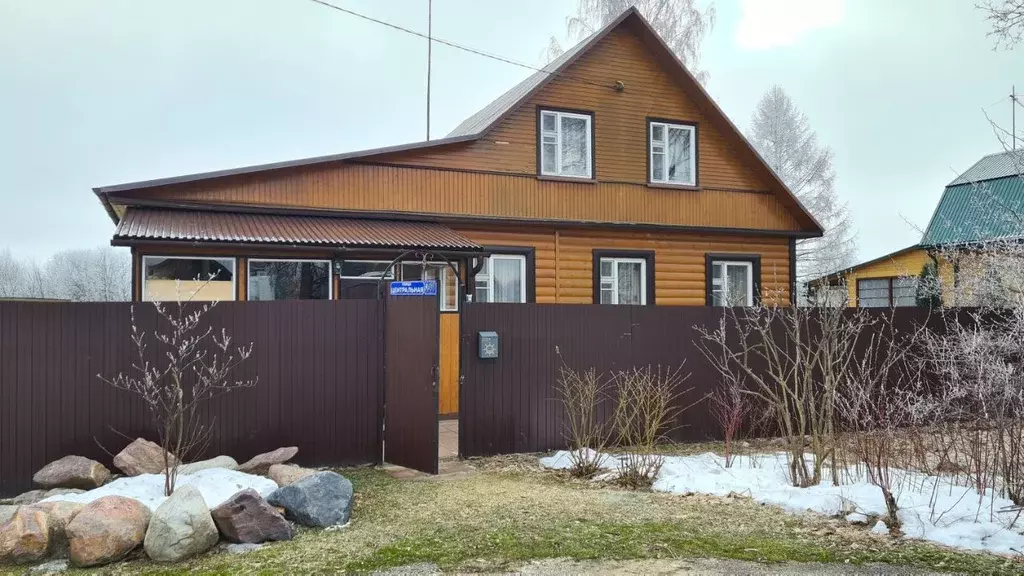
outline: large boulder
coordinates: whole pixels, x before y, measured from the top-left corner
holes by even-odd
[[[218,529],[225,539],[235,543],[258,544],[267,541],[291,540],[293,534],[292,527],[286,519],[254,490],[250,488],[237,493],[225,502],[212,510],[212,517]]]
[[[269,504],[285,508],[285,516],[289,519],[304,525],[314,527],[325,527],[347,523],[350,517],[353,500],[353,488],[350,481],[337,473],[323,470],[289,486],[282,487],[270,494],[267,500]]]
[[[12,518],[0,527],[0,564],[7,563],[27,563],[36,562],[46,558],[49,553],[51,544],[50,533],[50,519],[44,511],[22,506],[15,513]]]
[[[129,476],[136,476],[142,474],[161,474],[166,470],[162,448],[158,444],[138,437],[115,456],[113,462],[116,467]],[[172,453],[169,457],[172,464],[177,460]]]
[[[290,485],[316,473],[318,471],[293,465],[285,464],[275,464],[270,466],[268,471],[267,476],[281,487]]]
[[[268,471],[271,465],[284,463],[294,458],[298,451],[298,447],[283,447],[269,452],[260,454],[252,458],[238,467],[239,471],[252,474],[265,475]]]
[[[46,497],[46,490],[39,489],[33,490],[21,494],[11,499],[11,503],[17,505],[27,505],[36,503]]]
[[[91,489],[99,487],[109,480],[111,475],[108,469],[98,462],[81,456],[71,455],[51,462],[35,473],[32,481],[45,488],[68,488]]]
[[[137,500],[121,496],[104,496],[86,505],[66,527],[70,548],[70,557],[73,564],[82,567],[101,565],[116,561],[124,557],[143,542],[151,514],[148,508]]]
[[[69,554],[69,543],[66,531],[66,527],[86,505],[81,503],[61,501],[54,502],[42,502],[32,505],[30,509],[40,510],[46,513],[49,519],[50,527],[50,556],[56,558],[67,558]]]
[[[206,469],[221,468],[231,470],[237,470],[239,465],[235,459],[229,456],[222,455],[211,459],[199,461],[187,464],[180,464],[177,472],[179,476],[182,475],[192,474]]]
[[[0,527],[4,524],[11,518],[12,518],[19,508],[19,505],[0,505]]]
[[[185,485],[177,488],[156,510],[151,517],[144,541],[144,550],[151,559],[158,562],[176,562],[199,554],[213,547],[219,541],[219,534],[202,495],[196,487]]]

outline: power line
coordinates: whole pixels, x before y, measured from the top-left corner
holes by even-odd
[[[428,40],[430,42],[435,42],[480,56],[516,66],[577,82],[583,83],[603,88],[616,88],[613,86],[575,77],[539,68],[497,55],[432,36],[382,20],[353,11],[322,0],[309,0],[315,3],[350,15],[368,21]]]

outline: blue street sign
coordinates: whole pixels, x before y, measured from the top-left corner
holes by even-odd
[[[437,282],[432,280],[418,281],[399,281],[391,282],[390,287],[390,296],[436,296],[438,293]]]

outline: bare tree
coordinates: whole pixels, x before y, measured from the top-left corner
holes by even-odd
[[[199,409],[207,400],[237,389],[255,386],[256,380],[232,380],[231,372],[252,355],[253,343],[232,349],[230,337],[223,328],[218,335],[205,321],[205,315],[216,306],[216,302],[194,305],[180,301],[170,307],[158,302],[153,304],[164,328],[156,330],[151,334],[161,354],[149,354],[147,335],[139,326],[133,306],[131,317],[131,336],[137,355],[130,372],[123,372],[112,378],[99,377],[112,386],[135,394],[142,398],[156,427],[164,461],[165,477],[165,496],[173,492],[180,463],[204,450],[211,437],[213,426],[203,421]]]
[[[797,281],[802,285],[807,279],[820,276],[848,266],[854,261],[856,249],[851,219],[847,204],[841,201],[835,189],[835,175],[832,150],[820,143],[805,114],[800,111],[782,88],[776,85],[769,88],[759,101],[753,116],[748,138],[769,165],[804,205],[819,221],[825,229],[823,237],[797,240]]]
[[[636,6],[690,72],[704,85],[708,79],[708,72],[699,68],[702,41],[715,25],[716,11],[713,3],[703,11],[697,8],[695,0],[578,0],[577,13],[567,19],[567,34],[572,41],[581,41],[617,17],[631,6]],[[549,60],[553,60],[564,52],[557,38],[551,37],[546,53]]]
[[[9,249],[0,251],[0,298],[12,298],[24,296],[25,291],[26,271],[23,266],[18,260],[14,258]]]
[[[0,297],[51,298],[79,301],[127,301],[131,299],[131,257],[128,250],[103,246],[92,249],[75,249],[56,252],[44,261],[18,261],[7,251],[0,252]]]
[[[975,6],[985,14],[985,18],[992,27],[988,35],[993,38],[997,48],[1011,49],[1024,38],[1024,0],[986,0]]]

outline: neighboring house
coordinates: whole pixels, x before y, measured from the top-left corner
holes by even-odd
[[[938,272],[944,305],[956,305],[948,287],[957,286],[958,279],[965,273],[984,273],[971,266],[971,256],[986,243],[997,240],[1016,240],[1024,236],[1024,153],[1011,151],[987,155],[947,185],[920,242],[914,245],[812,281],[812,289],[819,291],[838,289],[847,293],[846,305],[863,307],[915,306],[918,280],[926,263],[934,263]]]
[[[132,247],[134,299],[172,299],[177,280],[198,299],[376,298],[380,279],[439,279],[441,316],[441,413],[457,412],[458,364],[458,311],[463,301],[654,305],[751,305],[760,298],[787,304],[793,293],[795,239],[821,235],[823,231],[634,8],[475,114],[441,140],[94,189],[117,225],[112,244]],[[212,274],[212,283],[194,283]]]

